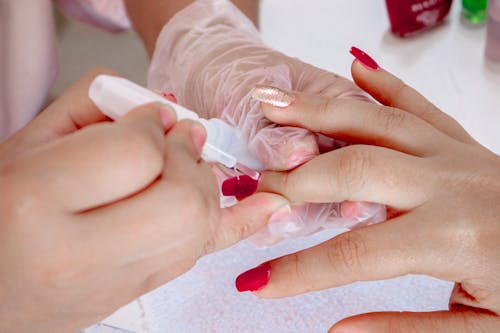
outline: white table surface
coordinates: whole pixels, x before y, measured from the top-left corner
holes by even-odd
[[[349,77],[352,58],[348,51],[353,44],[369,53],[383,67],[398,75],[445,111],[455,118],[481,143],[495,152],[500,154],[500,64],[489,63],[483,59],[485,28],[469,28],[462,24],[459,19],[460,3],[455,1],[450,17],[445,24],[438,28],[408,39],[401,39],[390,34],[387,14],[383,0],[352,0],[348,1],[332,0],[262,0],[261,27],[264,39],[269,44],[289,55],[298,57],[305,61]],[[148,332],[139,303],[133,302],[110,317],[106,322],[138,333]]]

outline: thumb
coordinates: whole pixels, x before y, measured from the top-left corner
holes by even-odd
[[[268,223],[279,219],[286,218],[291,210],[289,201],[280,195],[270,193],[260,192],[246,198],[234,206],[223,209],[221,224],[215,234],[214,249],[209,249],[208,253],[214,250],[220,250],[232,245],[252,235]]]
[[[437,312],[420,313],[402,312],[370,313],[345,319],[333,326],[328,333],[437,333],[488,333],[500,331],[500,318],[492,314],[472,311],[456,312],[439,311]]]

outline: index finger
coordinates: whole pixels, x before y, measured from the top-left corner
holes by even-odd
[[[44,194],[70,212],[80,212],[110,203],[137,192],[152,183],[160,174],[164,165],[163,156],[164,137],[165,127],[170,127],[175,122],[175,113],[166,106],[158,104],[148,104],[134,110],[114,123],[91,126],[44,146],[23,158],[28,159],[19,163],[26,181],[30,181],[34,187],[39,186]]]
[[[106,121],[110,119],[102,113],[88,97],[88,89],[93,79],[98,75],[106,73],[111,75],[115,74],[110,69],[100,68],[89,72],[76,82],[69,88],[43,111],[29,124],[11,139],[14,143],[11,148],[18,151],[44,143],[73,132],[88,125]]]

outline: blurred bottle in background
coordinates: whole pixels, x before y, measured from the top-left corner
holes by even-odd
[[[391,25],[391,29],[393,33],[399,36],[404,37],[411,35],[419,31],[424,30],[437,25],[443,21],[450,11],[452,0],[386,0],[387,8]]]
[[[488,11],[487,35],[486,40],[486,47],[485,54],[487,58],[496,61],[500,62],[500,0],[490,0]]]
[[[465,21],[465,22],[469,23],[473,25],[481,25],[486,22],[487,16],[487,4],[488,0],[462,0],[462,17]]]

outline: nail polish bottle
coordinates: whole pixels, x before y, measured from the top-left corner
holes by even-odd
[[[487,6],[488,0],[462,0],[462,10],[461,14],[463,19],[468,23],[474,25],[481,25],[486,22],[487,14]]]
[[[435,26],[442,22],[448,14],[451,8],[452,0],[386,0],[387,8],[391,25],[391,29],[393,33],[399,36],[404,37],[425,29]]]
[[[500,62],[500,0],[490,0],[488,11],[487,33],[486,40],[486,47],[485,54],[488,59],[495,61]]]

